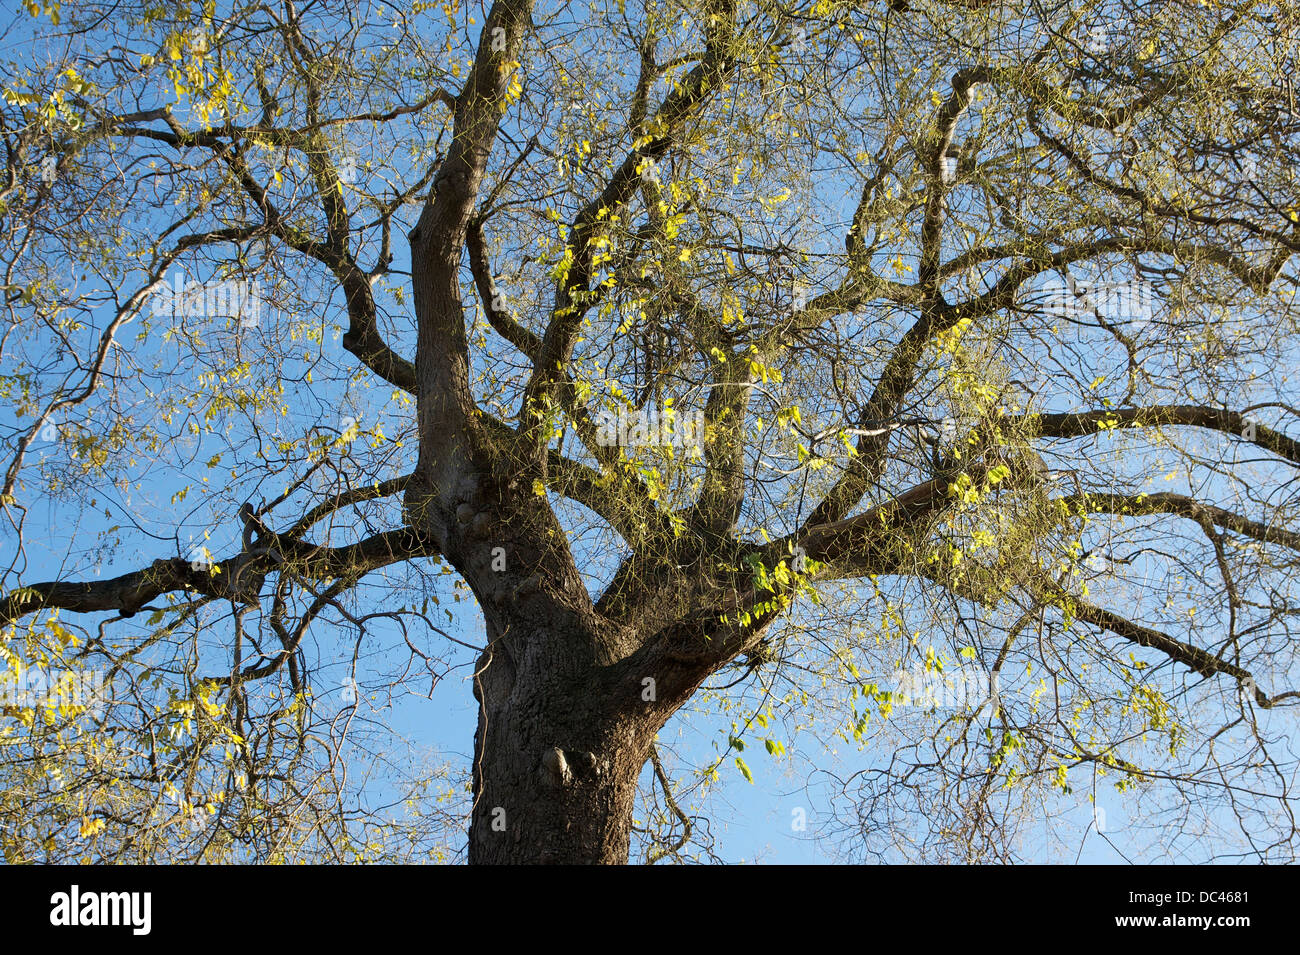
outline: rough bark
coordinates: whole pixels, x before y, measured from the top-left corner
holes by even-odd
[[[586,641],[562,612],[536,616],[531,612],[508,622],[518,639],[498,635],[482,658],[474,689],[480,705],[474,767],[474,802],[469,845],[470,863],[621,864],[628,860],[632,814],[637,780],[660,722],[647,704],[638,706],[629,686],[622,694],[610,694],[599,669],[584,662],[577,651]]]

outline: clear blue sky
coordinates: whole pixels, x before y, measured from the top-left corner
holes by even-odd
[[[66,437],[38,443],[24,476],[27,483],[20,500],[28,507],[23,553],[17,555],[11,528],[0,529],[0,555],[13,561],[4,583],[108,577],[138,569],[154,559],[188,553],[190,543],[213,531],[209,547],[218,558],[232,554],[239,544],[232,506],[245,499],[275,495],[286,477],[241,473],[218,504],[211,506],[198,494],[178,506],[171,498],[186,485],[199,485],[208,476],[207,458],[251,438],[253,426],[233,415],[228,437],[176,440],[161,453],[167,467],[129,469],[136,488],[97,487],[92,493],[57,496],[41,492],[38,471],[48,476],[71,466],[73,445],[67,436],[75,416],[58,421]],[[809,765],[820,766],[843,778],[887,760],[890,752],[878,742],[862,750],[809,733],[788,736],[776,731],[790,755],[768,756],[759,733],[748,735],[744,757],[755,779],[747,783],[729,754],[720,767],[721,779],[703,808],[715,853],[727,861],[827,862],[841,857],[813,836],[833,834],[825,810],[832,794],[827,777],[819,775],[806,787]],[[361,710],[407,739],[416,747],[464,763],[468,762],[476,713],[467,678],[472,655],[451,648],[445,662],[451,667],[428,700],[418,695],[429,681],[412,677],[404,693],[390,703],[379,691],[377,673],[404,653],[397,628],[377,621],[365,648],[359,677],[364,688]],[[1056,803],[1066,822],[1031,826],[1024,834],[1024,855],[1042,861],[1113,862],[1152,842],[1150,832],[1130,833],[1125,803],[1104,791],[1097,799],[1105,814],[1105,837],[1086,835],[1092,811],[1079,795]],[[368,428],[380,420],[391,435],[410,424],[387,398],[387,389],[345,391],[337,381],[328,385],[292,386],[290,415],[280,423],[286,437],[301,436],[314,427],[336,431],[345,415],[357,415]],[[731,717],[687,708],[661,734],[669,768],[683,781],[682,769],[701,766],[727,749]],[[254,330],[216,329],[223,347],[242,347],[254,366],[274,349],[291,351],[293,356],[264,371],[295,379],[317,363],[290,344],[290,327],[297,317],[276,312]],[[320,707],[342,706],[347,629],[324,624],[312,632],[309,651],[319,654],[315,684]],[[161,382],[169,368],[191,376],[198,368],[160,335],[164,321],[146,339],[129,343],[140,365],[156,367]],[[468,603],[452,604],[449,577],[438,588],[411,594],[410,603],[431,592],[455,610],[444,622],[451,635],[469,643],[481,642],[483,626]],[[0,57],[23,59],[26,18],[20,12],[6,34]],[[106,309],[96,309],[76,340],[82,349],[90,348],[109,317]],[[11,403],[0,409],[0,433],[14,435],[20,426]],[[408,269],[407,246],[395,229],[396,271]],[[328,332],[322,347],[331,359],[347,364],[335,337]],[[380,607],[400,591],[372,589],[365,599]],[[82,422],[87,429],[103,428],[109,409],[97,408],[97,420]],[[190,278],[210,279],[211,266],[188,266]],[[801,810],[807,814],[807,832],[795,832],[791,822]],[[141,617],[121,627],[123,633],[143,633]],[[414,353],[410,337],[393,342],[400,352]],[[405,307],[389,297],[383,304],[399,314]],[[410,462],[411,446],[392,463]],[[380,775],[375,793],[389,791]],[[581,561],[588,557],[582,544],[575,548]]]

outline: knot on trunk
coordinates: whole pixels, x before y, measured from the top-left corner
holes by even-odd
[[[608,768],[608,760],[599,760],[592,752],[582,751],[565,751],[558,747],[554,747],[544,752],[539,770],[543,780],[550,788],[557,789],[566,788],[577,782],[583,782],[598,779]]]
[[[543,754],[540,770],[543,781],[548,787],[555,789],[565,788],[573,783],[573,774],[563,750],[556,747],[548,750]]]

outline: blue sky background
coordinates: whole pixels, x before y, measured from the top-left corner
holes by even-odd
[[[212,470],[204,462],[236,445],[249,452],[273,425],[290,441],[313,432],[335,436],[349,415],[369,430],[379,423],[387,435],[409,435],[414,408],[389,399],[386,388],[351,387],[338,375],[322,374],[316,384],[297,383],[285,398],[290,413],[273,423],[223,412],[217,418],[231,429],[218,438],[198,436],[170,441],[158,457],[164,466],[127,468],[132,486],[124,490],[102,482],[92,492],[59,494],[40,491],[42,480],[74,470],[75,429],[103,427],[103,422],[67,417],[57,421],[60,436],[36,443],[24,473],[25,534],[21,553],[11,526],[0,529],[0,554],[9,568],[4,583],[109,577],[135,570],[157,558],[191,554],[193,543],[205,541],[216,558],[229,556],[239,548],[234,509],[241,500],[271,497],[302,468],[272,476],[247,470],[210,498],[202,496],[202,483]],[[824,810],[830,794],[823,776],[805,789],[808,765],[821,766],[842,777],[886,759],[889,753],[872,744],[864,752],[845,742],[823,743],[811,732],[782,740],[791,757],[771,757],[764,752],[761,734],[750,736],[744,756],[755,781],[746,783],[728,755],[703,811],[714,852],[723,860],[818,864],[843,858],[833,848],[842,835],[831,830]],[[468,764],[476,715],[468,680],[473,654],[453,647],[438,664],[438,684],[427,700],[428,677],[414,675],[390,701],[382,687],[385,673],[405,658],[401,633],[391,622],[377,620],[363,646],[357,673],[363,697],[358,714],[408,740],[417,756]],[[255,366],[270,356],[287,356],[261,372],[293,380],[321,367],[347,368],[351,360],[337,344],[340,297],[335,293],[319,348],[298,347],[295,336],[312,318],[272,306],[256,329],[241,329],[231,320],[210,328],[216,355],[243,357]],[[1025,854],[1036,861],[1115,862],[1152,843],[1150,832],[1130,833],[1125,802],[1102,791],[1097,800],[1105,813],[1106,838],[1087,832],[1092,812],[1083,799],[1060,797],[1062,819],[1031,826],[1024,834]],[[400,571],[393,571],[391,586],[361,588],[370,607],[397,600],[418,605],[423,597],[437,596],[440,621],[452,636],[469,643],[481,642],[484,630],[470,599],[456,597],[451,577],[438,575],[436,560],[403,587]],[[669,770],[681,781],[683,768],[703,766],[726,750],[731,717],[690,705],[671,720],[660,736]],[[313,680],[319,709],[342,708],[352,646],[347,628],[324,622],[308,636],[308,655],[316,662]],[[129,344],[135,361],[164,379],[171,370],[189,376],[200,366],[164,337],[166,323],[141,318],[138,328],[153,324],[146,337]],[[30,22],[21,12],[8,22],[0,57],[20,60],[29,55]],[[377,803],[396,791],[389,776],[398,767],[415,764],[394,747],[392,768],[378,760],[372,790]],[[111,313],[98,307],[78,334],[81,347],[92,348]],[[392,449],[383,478],[409,470],[415,444],[408,441],[404,449]],[[8,403],[0,408],[0,433],[14,437],[26,424]],[[595,580],[607,570],[594,558],[594,546],[579,541],[574,551]],[[409,271],[408,247],[395,227],[395,271]],[[191,280],[210,281],[216,274],[210,263],[185,266]],[[214,627],[210,652],[213,670],[221,672],[222,632]],[[391,343],[400,353],[414,355],[410,328]],[[354,744],[351,756],[359,768],[370,758],[368,741]],[[123,634],[144,634],[143,615],[118,627]],[[791,823],[795,810],[807,811],[807,833],[794,832]],[[381,307],[399,315],[410,306],[387,295]],[[150,422],[154,411],[138,406],[135,421]],[[195,496],[176,504],[173,496],[189,485]],[[282,513],[290,514],[303,495],[291,499]],[[1109,357],[1084,353],[1103,366]],[[719,685],[739,673],[709,681]]]

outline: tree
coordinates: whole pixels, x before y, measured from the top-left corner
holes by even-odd
[[[5,837],[11,857],[424,858],[438,840],[430,808],[458,801],[436,766],[405,774],[393,796],[420,807],[404,822],[361,808],[339,766],[351,716],[325,712],[312,633],[346,640],[350,693],[403,686],[412,665],[439,681],[459,644],[428,608],[467,587],[485,623],[470,681],[480,712],[470,765],[469,862],[626,862],[635,836],[651,861],[689,851],[693,827],[656,748],[656,735],[688,701],[748,700],[725,753],[748,776],[741,750],[763,725],[811,720],[876,755],[837,792],[849,852],[920,858],[1015,858],[1017,834],[1062,795],[1131,790],[1173,850],[1290,859],[1295,847],[1291,705],[1296,701],[1294,472],[1297,208],[1294,5],[1250,2],[999,4],[976,0],[554,4],[204,4],[182,3],[28,4],[29,37],[4,96],[5,389],[10,446],[3,505],[16,542],[1,604],[11,681],[35,666],[107,673],[113,699],[100,707],[22,700],[9,707],[6,803],[31,821]],[[79,529],[47,559],[30,558],[32,505],[45,499],[60,515],[43,534]],[[131,570],[100,579],[90,567],[117,546],[140,558]],[[181,539],[198,524],[225,534],[224,547]]]

